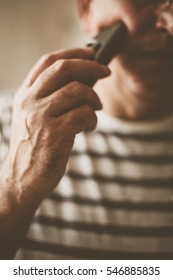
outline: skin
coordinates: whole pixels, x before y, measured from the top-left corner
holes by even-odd
[[[152,1],[142,0],[110,0],[106,1],[102,0],[90,0],[86,6],[82,5],[85,1],[81,3],[80,11],[83,27],[90,35],[94,36],[101,30],[116,23],[120,20],[127,26],[128,36],[125,47],[122,51],[121,55],[113,59],[109,66],[112,73],[108,79],[99,82],[95,88],[106,111],[110,114],[119,118],[138,121],[158,119],[166,116],[172,113],[173,85],[173,39],[172,35],[173,30],[171,22],[173,22],[173,6],[167,7],[162,1],[156,0]]]
[[[166,54],[169,50],[168,38],[172,37],[164,14],[168,15],[168,11],[153,4],[148,6],[136,4],[131,0],[99,0],[87,1],[79,0],[81,22],[85,31],[92,35],[96,35],[100,30],[121,20],[126,24],[128,32],[127,46],[119,57],[112,60],[109,66],[111,74],[107,67],[98,64],[92,61],[94,54],[91,49],[76,49],[57,52],[43,56],[30,72],[15,97],[10,146],[8,155],[1,169],[0,176],[0,258],[9,259],[13,257],[26,233],[32,218],[41,201],[55,188],[64,174],[69,155],[77,133],[87,129],[92,130],[96,125],[97,119],[94,111],[101,109],[101,101],[104,105],[104,109],[111,114],[121,118],[138,120],[159,118],[172,112],[170,106],[172,99],[173,80],[171,71],[173,67],[172,62],[166,58],[159,59],[148,54],[140,55],[144,45],[158,48],[157,41]],[[90,80],[99,80],[95,87],[100,99],[92,88],[88,86]]]
[[[111,73],[108,68],[92,61],[94,53],[91,49],[75,49],[44,55],[31,71],[15,97],[10,148],[7,158],[1,169],[0,176],[1,180],[0,185],[0,198],[1,202],[0,211],[0,258],[5,259],[12,258],[26,233],[31,220],[36,210],[41,202],[56,186],[64,174],[69,155],[73,145],[76,134],[84,130],[91,130],[95,128],[97,120],[95,111],[102,108],[99,98],[93,90],[82,82],[103,78]]]

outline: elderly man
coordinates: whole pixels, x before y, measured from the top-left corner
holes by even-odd
[[[17,251],[16,258],[33,259],[158,259],[173,257],[173,103],[173,46],[171,5],[170,1],[154,0],[78,0],[79,12],[83,28],[89,35],[94,36],[100,31],[120,21],[126,25],[128,35],[125,46],[120,54],[112,59],[108,68],[93,61],[94,53],[91,49],[76,49],[63,51],[43,56],[32,70],[15,96],[13,109],[12,124],[9,152],[1,167],[0,212],[0,246],[1,258],[13,258]],[[93,90],[84,82],[91,79],[98,80]]]

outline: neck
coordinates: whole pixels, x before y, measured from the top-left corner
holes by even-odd
[[[148,94],[147,91],[145,95],[144,89],[136,88],[136,83],[132,82],[131,80],[126,78],[126,82],[122,81],[118,75],[113,76],[113,73],[111,76],[105,79],[98,81],[94,87],[94,89],[98,95],[103,105],[103,109],[108,113],[117,118],[126,120],[141,121],[150,121],[157,120],[168,117],[169,115],[173,114],[173,109],[172,105],[173,101],[171,94],[167,94],[167,99],[164,94]]]

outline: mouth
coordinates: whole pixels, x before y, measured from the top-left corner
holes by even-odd
[[[169,37],[164,34],[163,34],[159,36],[155,34],[154,33],[151,37],[147,36],[138,40],[134,41],[133,40],[129,40],[129,44],[127,44],[127,52],[131,53],[133,57],[146,58],[165,61],[169,61],[168,60],[172,63],[173,63],[173,37],[169,36]]]

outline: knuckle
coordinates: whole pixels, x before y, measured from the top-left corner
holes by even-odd
[[[89,105],[85,104],[82,106],[83,115],[84,114],[90,116],[90,115],[93,116],[94,112],[93,110]]]
[[[78,124],[76,125],[83,126],[84,124],[84,119],[81,111],[77,110],[73,110],[75,111],[73,112],[71,117],[70,120],[69,120],[72,125]]]
[[[75,80],[71,82],[73,86],[80,90],[82,90],[84,88],[88,88],[88,86],[81,82],[76,80]]]
[[[97,117],[94,110],[89,106],[87,105],[82,106],[84,107],[84,112],[83,117],[85,118],[86,122],[86,126],[89,128],[94,128],[96,126],[97,122]]]
[[[40,58],[42,59],[40,59],[42,64],[46,66],[46,65],[50,65],[54,63],[56,61],[56,57],[55,54],[49,53],[45,54]]]
[[[58,59],[60,60],[56,61],[55,66],[56,69],[60,71],[66,71],[70,68],[71,62],[70,64],[69,60],[65,59]]]
[[[52,72],[48,70],[50,69],[46,69],[45,71],[41,73],[38,79],[38,84],[40,87],[41,90],[43,84],[45,81],[50,79],[52,73],[50,73]]]
[[[74,82],[70,82],[66,87],[62,93],[63,94],[64,94],[66,98],[70,99],[79,96],[77,95],[81,96],[82,99],[83,95],[82,94],[84,91],[81,83],[76,81],[72,81]]]
[[[75,91],[79,92],[83,91],[83,86],[80,82],[76,81],[72,81],[69,85],[74,92],[77,92]]]
[[[72,115],[71,120],[72,124],[75,123],[80,126],[83,127],[88,126],[88,124],[95,124],[97,121],[97,119],[94,111],[89,105],[85,104],[84,105],[79,108],[79,109],[74,111]]]

